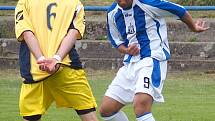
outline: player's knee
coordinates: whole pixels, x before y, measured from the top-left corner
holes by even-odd
[[[134,107],[137,108],[141,108],[150,109],[153,102],[153,99],[150,95],[146,94],[139,94],[141,95],[136,95],[134,101]]]
[[[23,116],[23,119],[27,121],[39,121],[41,119],[41,115],[33,115],[31,116]]]
[[[103,101],[102,102],[100,107],[99,112],[102,117],[105,117],[110,116],[118,112],[124,105],[121,103],[109,97],[104,97]]]
[[[100,116],[104,117],[107,116],[108,110],[109,110],[108,107],[105,106],[107,105],[102,103],[100,106],[99,111]]]
[[[151,101],[149,100],[148,100],[141,99],[139,100],[134,101],[134,105],[135,107],[139,107],[151,105]]]
[[[107,115],[106,109],[105,111],[104,108],[101,106],[99,110],[100,117],[101,116],[103,117]]]
[[[108,117],[113,115],[114,114],[116,113],[108,108],[102,107],[100,107],[99,112],[101,117]]]

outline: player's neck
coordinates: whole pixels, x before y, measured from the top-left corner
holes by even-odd
[[[133,0],[118,0],[117,2],[120,7],[125,10],[129,10],[128,9],[132,8]]]

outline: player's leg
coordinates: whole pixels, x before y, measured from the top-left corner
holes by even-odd
[[[151,109],[153,102],[162,102],[164,101],[163,97],[161,93],[163,87],[163,83],[166,77],[167,65],[166,61],[162,62],[159,62],[158,60],[150,58],[146,58],[148,59],[143,59],[143,64],[141,65],[144,65],[144,60],[148,65],[142,68],[139,73],[138,79],[136,84],[136,88],[134,100],[134,107],[135,113],[137,118],[135,119],[138,121],[155,121],[155,120],[151,112]]]
[[[19,108],[20,106],[20,115],[23,116],[23,120],[26,121],[40,121],[41,116],[43,115],[53,101],[53,98],[49,92],[44,86],[43,82],[38,82],[40,83],[30,84],[22,84],[20,95]]]
[[[124,67],[120,68],[117,74],[117,75],[109,86],[102,101],[100,108],[100,114],[102,118],[106,121],[128,121],[128,119],[124,112],[120,110],[128,103],[131,103],[133,99],[134,95],[134,92],[129,88],[132,88],[132,81],[128,79],[130,77],[127,76],[129,76],[127,70],[128,70],[127,66],[122,66]]]
[[[123,104],[112,98],[107,96],[104,96],[100,107],[100,114],[103,120],[108,121],[128,121],[128,119],[124,112],[122,111],[120,111],[124,105],[125,104]]]
[[[151,109],[153,101],[153,99],[150,95],[143,93],[138,93],[135,95],[134,102],[134,108],[136,116],[136,120],[139,121],[155,121],[154,117],[152,116]]]
[[[56,104],[59,107],[64,107],[71,108],[75,109],[82,120],[83,121],[97,121],[95,110],[97,105],[91,89],[86,77],[85,73],[83,69],[78,69],[76,70],[66,66],[63,67],[54,75],[49,78],[49,81],[47,81],[46,85],[49,86],[51,92],[54,98],[55,98]]]

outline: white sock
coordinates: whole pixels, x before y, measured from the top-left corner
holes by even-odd
[[[137,118],[136,117],[136,121],[155,121],[154,117],[153,117],[152,113],[149,113],[142,116]]]
[[[129,121],[125,113],[121,111],[120,111],[115,114],[111,116],[107,117],[102,117],[103,120],[108,121]]]

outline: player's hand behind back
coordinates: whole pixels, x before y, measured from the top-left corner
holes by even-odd
[[[50,74],[56,73],[55,72],[59,69],[60,65],[60,64],[56,63],[59,62],[54,58],[48,58],[37,62],[38,65],[39,63],[39,68],[41,71],[45,71]]]

